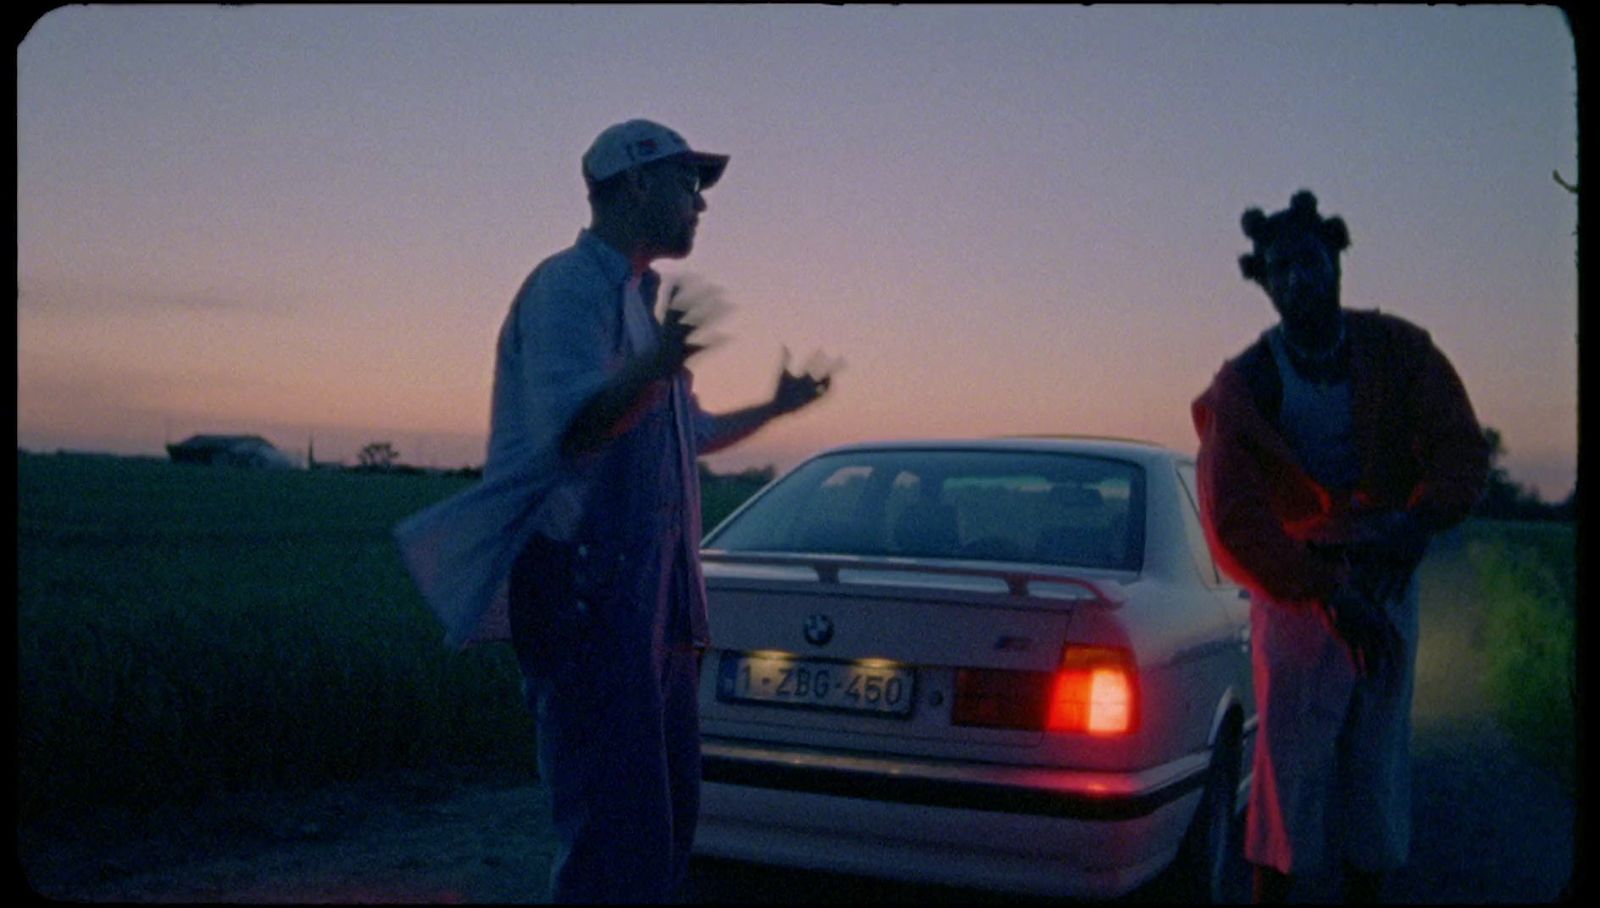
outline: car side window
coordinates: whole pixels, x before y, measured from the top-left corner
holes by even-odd
[[[1225,582],[1212,557],[1198,513],[1198,505],[1196,467],[1191,463],[1180,463],[1177,467],[1177,473],[1184,491],[1184,504],[1180,507],[1193,557],[1203,579],[1209,584],[1220,585]]]

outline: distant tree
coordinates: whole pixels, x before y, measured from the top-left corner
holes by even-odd
[[[698,462],[698,469],[701,483],[720,481],[736,481],[758,485],[763,485],[775,478],[777,471],[775,465],[768,465],[764,467],[751,467],[737,473],[721,474],[713,472],[704,462]]]
[[[361,449],[358,455],[358,466],[364,469],[375,470],[388,470],[394,467],[398,461],[399,455],[390,441],[368,443]]]
[[[1501,465],[1506,449],[1501,432],[1491,427],[1484,427],[1483,434],[1489,448],[1490,467],[1483,494],[1474,512],[1479,516],[1499,519],[1522,520],[1570,520],[1574,512],[1576,488],[1566,502],[1555,504],[1546,503],[1534,492],[1511,480],[1505,468]]]
[[[1578,483],[1576,482],[1566,499],[1555,506],[1554,517],[1563,521],[1575,521],[1577,517],[1578,497]]]
[[[740,475],[748,480],[764,484],[771,482],[776,477],[777,471],[775,465],[770,464],[760,468],[750,468],[744,471]]]
[[[1489,449],[1489,471],[1484,491],[1479,504],[1479,511],[1503,511],[1515,503],[1518,490],[1515,484],[1511,482],[1506,470],[1500,465],[1506,450],[1501,433],[1493,427],[1484,427],[1483,434]]]

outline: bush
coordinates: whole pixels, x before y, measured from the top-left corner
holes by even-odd
[[[1469,543],[1469,553],[1489,605],[1484,630],[1489,663],[1487,689],[1501,721],[1533,758],[1558,770],[1571,789],[1575,782],[1576,701],[1574,649],[1576,601],[1570,531],[1531,535],[1502,526],[1499,538],[1479,538]]]

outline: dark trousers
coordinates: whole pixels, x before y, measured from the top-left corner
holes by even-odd
[[[631,609],[660,607],[661,602],[596,601],[575,583],[577,547],[536,536],[514,566],[510,589],[511,632],[535,721],[540,774],[549,791],[558,846],[552,868],[549,898],[554,903],[663,901],[672,897],[685,878],[699,807],[700,765],[697,690],[699,655],[692,650],[669,650],[652,644],[651,623],[629,619]]]

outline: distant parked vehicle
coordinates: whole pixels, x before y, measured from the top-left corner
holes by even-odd
[[[919,881],[1076,897],[1112,897],[1131,891],[1171,866],[1199,899],[1219,897],[1235,818],[1244,801],[1256,716],[1251,684],[1247,598],[1215,569],[1198,519],[1192,458],[1154,445],[1080,437],[865,443],[822,452],[770,483],[707,535],[703,545],[713,643],[701,679],[705,789],[696,850],[705,855]]]

